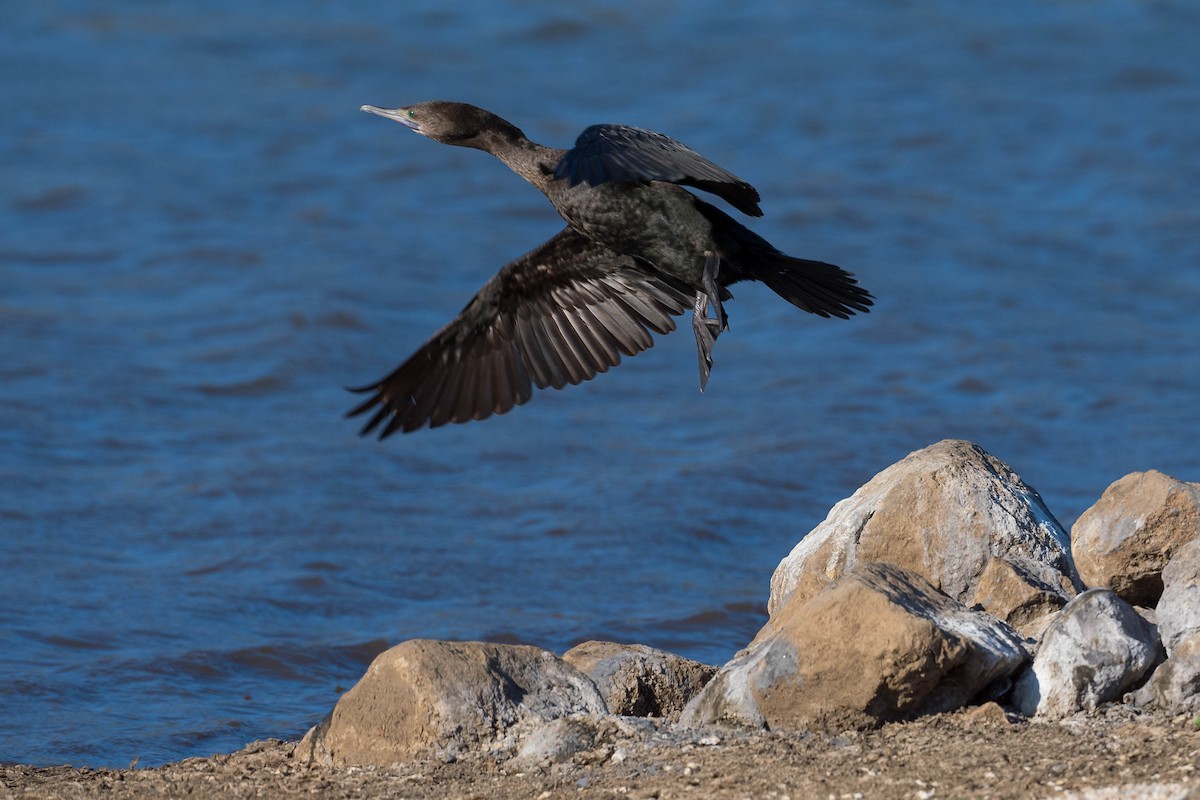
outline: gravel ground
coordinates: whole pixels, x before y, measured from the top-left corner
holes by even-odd
[[[478,758],[446,763],[410,763],[386,769],[309,766],[290,757],[295,743],[262,740],[232,754],[186,760],[156,768],[115,770],[63,767],[0,766],[0,798],[108,798],[187,797],[191,798],[292,797],[493,798],[788,798],[1068,798],[1079,800],[1200,798],[1200,719],[1140,714],[1120,705],[1060,722],[1015,721],[994,704],[964,712],[934,716],[864,732],[794,733],[683,730],[660,723],[615,720],[582,751],[560,756],[556,763]]]

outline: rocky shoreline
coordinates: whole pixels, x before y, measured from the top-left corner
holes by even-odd
[[[698,797],[1200,797],[1194,770],[1200,763],[1200,486],[1153,472],[1131,474],[1113,484],[1067,534],[1036,492],[1003,462],[970,442],[947,440],[908,455],[841,502],[779,565],[771,581],[768,623],[730,662],[717,668],[642,646],[589,641],[560,656],[532,646],[411,640],[380,654],[360,681],[300,743],[260,742],[238,753],[143,770],[0,767],[0,797],[252,796],[549,797],[565,796]]]

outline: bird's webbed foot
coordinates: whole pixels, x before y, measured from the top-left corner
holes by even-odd
[[[722,331],[728,329],[728,320],[723,308],[721,297],[722,292],[716,280],[720,264],[720,257],[710,251],[705,253],[706,259],[701,280],[703,289],[697,292],[693,312],[693,328],[697,345],[700,374],[700,390],[705,391],[713,363],[712,350],[716,340]],[[710,306],[714,309],[715,318],[710,318],[707,313]]]
[[[722,329],[720,321],[707,317],[709,302],[708,296],[702,291],[698,291],[696,295],[692,323],[697,346],[700,374],[700,388],[702,392],[705,390],[713,364],[712,353],[713,346]]]
[[[718,275],[721,261],[719,255],[711,251],[705,251],[706,260],[702,273],[702,288],[715,314],[715,320],[718,324],[718,331],[728,330],[728,318],[723,308],[722,297],[722,290],[716,281]]]

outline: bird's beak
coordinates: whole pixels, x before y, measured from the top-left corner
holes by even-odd
[[[360,111],[371,113],[398,122],[415,131],[420,132],[419,126],[414,120],[409,117],[406,109],[402,108],[390,109],[386,109],[371,105],[361,105]]]

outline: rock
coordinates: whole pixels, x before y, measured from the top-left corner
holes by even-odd
[[[796,593],[780,608],[747,649],[731,660],[685,709],[680,722],[689,726],[718,723],[777,729],[861,727],[955,709],[1014,672],[1027,658],[1018,635],[1007,625],[984,613],[967,609],[912,572],[888,564],[866,564],[809,598]]]
[[[1176,713],[1184,712],[1193,713],[1200,711],[1200,634],[1182,640],[1176,643],[1171,654],[1155,671],[1151,678],[1135,695],[1136,705],[1147,705],[1152,704]]]
[[[568,717],[560,717],[549,722],[535,730],[521,742],[516,755],[517,759],[534,764],[561,762],[580,752],[592,749],[597,743],[596,729],[585,720]]]
[[[1162,572],[1163,592],[1156,611],[1161,634],[1168,658],[1156,670],[1151,678],[1138,693],[1136,701],[1139,705],[1154,704],[1174,712],[1200,710],[1200,538],[1179,547]]]
[[[573,714],[603,714],[607,711],[598,690],[587,677],[549,652],[535,647],[477,642],[410,640],[379,654],[357,684],[340,699],[329,716],[305,735],[293,755],[312,764],[386,766],[415,758],[435,757],[450,761],[467,751],[499,752],[515,747],[520,733],[535,730],[549,721]]]
[[[566,762],[597,764],[613,759],[619,762],[625,759],[630,750],[648,740],[657,730],[646,720],[594,715],[574,715],[549,721],[523,737],[512,762],[517,768],[543,768],[549,765]]]
[[[1175,646],[1186,639],[1200,636],[1200,538],[1177,548],[1170,561],[1162,571],[1163,591],[1156,610],[1159,631],[1168,655],[1173,654]]]
[[[991,701],[972,707],[963,713],[963,721],[966,726],[973,728],[1002,725],[1007,726],[1011,724],[1008,715],[1000,704],[994,701]]]
[[[1133,605],[1155,606],[1162,592],[1162,571],[1178,547],[1200,537],[1200,484],[1183,482],[1154,470],[1125,476],[1108,487],[1099,500],[1082,514],[1072,529],[1072,550],[1081,579],[1089,586],[1110,588]]]
[[[590,677],[600,691],[610,712],[618,715],[659,717],[676,719],[688,701],[700,691],[716,672],[717,668],[640,644],[625,645],[608,642],[589,641],[576,646],[562,655],[563,660]]]
[[[1093,710],[1103,703],[1116,699],[1145,675],[1159,658],[1158,632],[1127,603],[1109,589],[1091,589],[1077,596],[1057,616],[1047,629],[1031,667],[1019,676],[1013,691],[1013,704],[1024,714],[1055,718],[1065,717],[1081,710]]]
[[[882,472],[832,509],[827,518],[803,539],[778,566],[772,578],[769,610],[773,615],[791,594],[805,600],[859,564],[874,561],[897,564],[922,576],[936,587],[967,606],[981,605],[988,612],[1020,628],[1035,626],[1040,618],[1062,607],[1081,587],[1070,560],[1068,536],[1033,489],[1025,484],[1008,466],[969,441],[946,440],[911,454]]]

